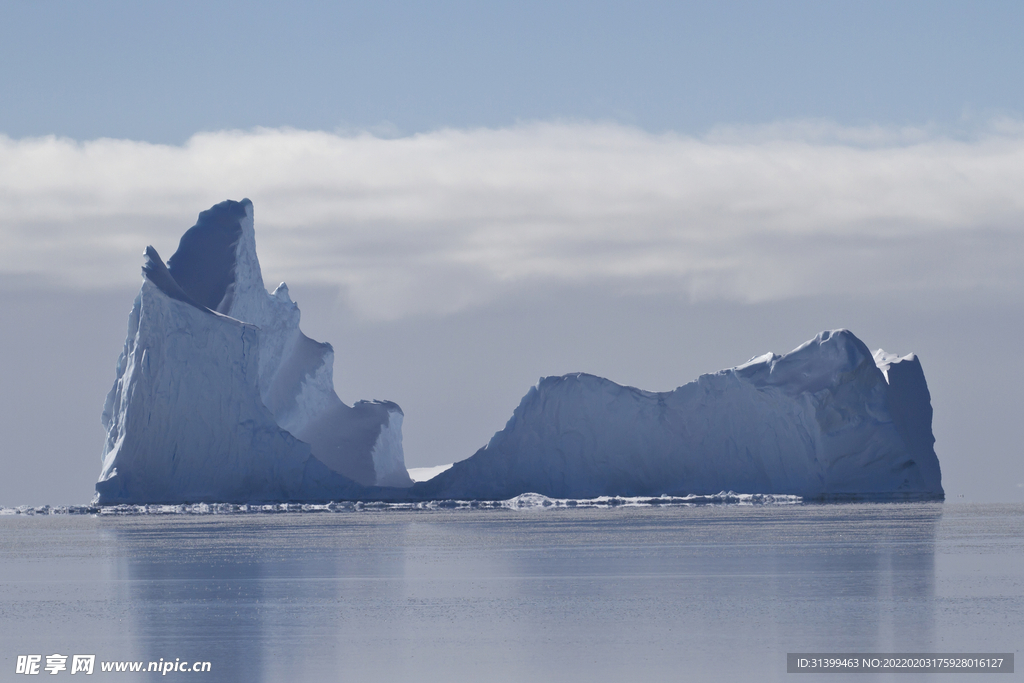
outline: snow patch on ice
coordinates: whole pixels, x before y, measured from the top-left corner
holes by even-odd
[[[417,468],[410,468],[408,471],[410,477],[416,482],[427,481],[447,470],[451,468],[454,463],[445,464],[445,465]]]

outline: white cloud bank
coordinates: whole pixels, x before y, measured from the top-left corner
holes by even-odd
[[[152,242],[166,259],[200,210],[226,198],[254,200],[260,253],[268,279],[337,284],[358,311],[375,318],[438,314],[485,303],[497,294],[547,283],[607,286],[634,291],[671,291],[696,299],[769,300],[804,294],[878,294],[892,289],[949,292],[1024,292],[1024,124],[1005,122],[970,140],[956,140],[920,131],[844,128],[813,122],[740,130],[718,130],[703,138],[651,133],[616,125],[541,123],[496,130],[447,130],[395,139],[282,129],[198,134],[182,147],[106,139],[82,143],[53,137],[15,140],[0,136],[0,272],[6,277],[43,277],[59,286],[100,287],[138,282],[143,247]]]

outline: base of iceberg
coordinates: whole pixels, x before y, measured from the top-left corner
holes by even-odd
[[[206,503],[37,506],[0,507],[0,516],[50,516],[73,515],[125,516],[204,515],[307,513],[329,513],[418,510],[523,510],[646,508],[696,507],[710,505],[749,506],[776,505],[794,505],[804,503],[803,499],[797,496],[721,492],[715,495],[675,497],[671,496],[643,497],[606,496],[593,499],[553,499],[536,493],[526,493],[507,500],[428,500],[424,501],[346,500],[317,503],[284,502],[280,503]]]

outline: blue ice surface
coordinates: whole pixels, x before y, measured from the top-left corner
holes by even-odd
[[[211,311],[208,307],[201,305],[193,299],[185,292],[171,275],[156,249],[149,245],[145,252],[145,259],[143,267],[143,275],[168,296],[173,299],[186,303],[202,310]]]
[[[241,221],[246,215],[246,209],[251,203],[247,198],[240,202],[229,200],[220,203],[200,213],[196,224],[183,234],[177,250],[167,262],[168,271],[181,288],[192,300],[212,310],[227,310],[230,306],[230,299],[225,302],[225,295],[230,295],[230,286],[234,283],[235,271],[235,247],[241,235]]]

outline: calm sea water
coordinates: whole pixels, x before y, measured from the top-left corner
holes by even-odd
[[[330,513],[132,516],[1,516],[0,530],[0,680],[27,680],[14,674],[17,654],[95,654],[98,660],[203,660],[211,662],[211,674],[175,673],[147,678],[231,681],[402,681],[779,680],[812,681],[817,677],[786,673],[786,652],[1022,652],[1024,640],[1024,506],[931,504],[795,505],[535,510],[378,511]],[[939,675],[940,680],[1019,680],[1019,674],[989,676]],[[100,672],[87,680],[140,680],[148,676]],[[922,680],[922,676],[898,675],[892,681]]]

